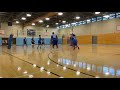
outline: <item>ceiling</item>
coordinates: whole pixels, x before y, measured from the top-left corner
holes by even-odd
[[[63,25],[62,21],[65,20],[67,24],[68,23],[75,22],[77,21],[84,20],[88,19],[92,17],[101,16],[112,13],[117,13],[115,12],[101,12],[100,14],[96,15],[95,12],[63,12],[63,15],[62,16],[58,16],[57,13],[57,12],[0,12],[0,22],[5,22],[12,21],[15,25],[15,21],[19,20],[17,21],[21,22],[18,24],[27,25],[31,25],[31,23],[34,23],[39,26],[44,26],[49,25],[51,27],[56,27],[62,25]],[[25,21],[21,20],[21,17],[25,17],[27,18]],[[26,15],[27,13],[31,14],[31,17],[26,17]],[[80,16],[80,19],[78,20],[75,19],[76,16]],[[50,20],[48,21],[45,20],[46,17],[50,17]],[[45,22],[41,23],[38,22],[40,19],[44,21]],[[58,25],[54,24],[56,23],[60,23]]]

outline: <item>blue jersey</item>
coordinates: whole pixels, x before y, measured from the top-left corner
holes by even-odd
[[[42,41],[43,42],[44,42],[44,38],[40,40]]]
[[[78,42],[77,41],[76,37],[72,37],[72,41],[74,42]]]
[[[52,40],[57,40],[57,38],[58,40],[57,35],[53,34],[51,37]]]
[[[41,38],[39,38],[38,43],[41,43]]]

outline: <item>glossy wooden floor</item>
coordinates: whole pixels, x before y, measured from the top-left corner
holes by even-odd
[[[51,49],[49,45],[48,45],[38,50],[36,45],[34,49],[30,46],[26,47],[18,46],[13,46],[11,50],[8,50],[6,46],[4,46],[0,47],[0,77],[3,78],[63,78],[61,77],[68,78],[120,78],[120,45],[78,45],[80,46],[80,50],[73,50],[73,48],[68,45],[59,45],[59,49]],[[44,69],[42,70],[41,71],[41,66]]]

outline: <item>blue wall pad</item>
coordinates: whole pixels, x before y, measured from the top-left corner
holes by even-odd
[[[62,44],[62,38],[60,39],[58,39],[58,44]]]
[[[50,38],[45,38],[45,43],[46,45],[50,45]]]
[[[23,45],[23,39],[25,38],[16,38],[16,45],[19,46]],[[45,42],[46,45],[50,45],[50,38],[44,38]],[[26,38],[27,40],[27,45],[31,45],[31,39],[33,38]],[[58,41],[58,44],[62,44],[62,40],[61,37]],[[34,38],[35,42],[35,44],[38,44],[38,38]]]
[[[0,47],[2,44],[2,38],[0,36]]]

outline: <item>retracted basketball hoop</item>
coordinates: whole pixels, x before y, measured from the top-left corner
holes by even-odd
[[[4,30],[0,30],[0,35],[5,35],[5,34]]]

